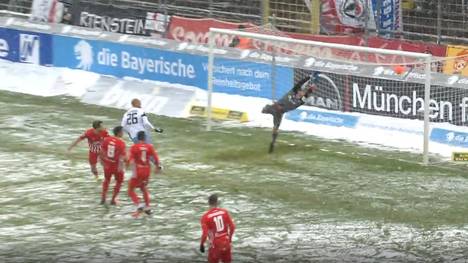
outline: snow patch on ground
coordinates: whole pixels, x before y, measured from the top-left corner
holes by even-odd
[[[306,134],[334,140],[342,139],[372,147],[389,147],[411,152],[422,152],[423,146],[423,122],[418,120],[402,119],[354,113],[349,114],[360,118],[358,128],[337,127],[289,120],[284,118],[281,129],[288,131],[298,131]],[[94,86],[102,76],[98,74],[85,71],[62,68],[45,67],[36,65],[16,63],[0,60],[0,76],[1,80],[0,89],[13,92],[24,93],[39,96],[71,96],[79,98],[93,91]],[[272,128],[272,115],[262,114],[261,110],[265,104],[272,103],[268,99],[218,93],[214,93],[212,99],[214,107],[227,108],[232,110],[248,112],[249,122],[242,125],[250,127],[257,127]],[[119,87],[122,83],[131,82],[138,90],[138,83],[145,87],[154,85],[155,89],[171,89],[194,92],[190,105],[206,105],[207,99],[207,91],[195,87],[164,82],[144,81],[133,78],[114,79],[116,84],[109,86],[110,92],[120,92]],[[438,154],[446,158],[450,156],[453,151],[462,151],[466,149],[437,143],[430,142],[430,152]],[[464,132],[468,132],[466,128],[444,123],[431,124],[431,127],[437,127]],[[163,113],[171,117],[189,117],[189,104],[180,116],[180,111],[173,114],[165,112]],[[308,107],[301,108],[317,111],[321,111],[320,109]],[[160,114],[156,109],[146,109],[147,111]],[[104,101],[104,106],[116,106],[110,104],[106,105]]]

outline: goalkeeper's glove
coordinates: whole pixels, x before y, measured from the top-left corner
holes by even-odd
[[[202,254],[203,252],[204,254],[205,250],[204,244],[200,244],[200,248],[199,249]]]
[[[163,129],[161,128],[155,128],[154,131],[158,133],[163,133]]]

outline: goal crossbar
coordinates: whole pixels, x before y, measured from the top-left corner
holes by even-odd
[[[424,59],[425,58],[429,58],[433,57],[430,54],[395,50],[374,48],[370,47],[366,47],[349,45],[336,43],[321,42],[310,40],[298,39],[280,36],[269,35],[250,32],[240,31],[228,29],[210,28],[210,33],[215,33],[239,36],[249,38],[290,43],[308,45],[322,47],[341,49],[352,51],[365,52],[371,53],[372,52],[380,54],[389,55],[399,55],[408,57]],[[213,39],[210,36],[209,39]]]

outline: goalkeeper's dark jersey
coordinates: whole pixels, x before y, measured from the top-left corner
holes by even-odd
[[[304,97],[307,98],[313,90],[308,89],[310,78],[311,77],[307,77],[296,83],[294,87],[280,99],[277,102],[277,104],[281,105],[284,113],[295,109],[304,104]],[[299,97],[299,99],[296,95],[298,91],[303,90],[307,92],[306,93],[303,97]]]

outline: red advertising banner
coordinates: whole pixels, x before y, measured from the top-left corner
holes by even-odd
[[[198,19],[187,18],[176,16],[172,16],[168,31],[167,38],[177,40],[183,42],[195,43],[199,44],[208,42],[208,33],[210,28],[237,29],[241,25],[248,27],[254,26],[253,24],[243,23],[236,23],[226,22],[210,18]],[[216,46],[222,46],[227,47],[232,42],[233,36],[222,35],[218,35],[216,38]]]
[[[358,36],[333,36],[317,35],[294,33],[285,33],[290,37],[300,39],[323,42],[340,44],[358,46],[365,46],[375,48],[405,51],[423,53],[429,53],[436,57],[446,57],[447,46],[430,43],[395,39],[390,39],[379,37],[369,37],[367,40]],[[373,53],[361,52],[356,52],[327,48],[322,48],[312,47],[308,48],[302,45],[283,47],[281,44],[276,47],[283,53],[288,53],[292,50],[299,54],[305,55],[322,57],[324,56],[357,61],[391,64],[397,64],[414,63],[409,58],[396,55],[381,55]],[[265,44],[259,41],[254,43],[254,46],[259,49],[265,50]],[[266,50],[270,50],[272,47],[266,47]]]
[[[356,36],[336,36],[316,35],[296,33],[287,33],[287,35],[293,38],[300,39],[324,42],[358,46],[366,46],[376,48],[414,52],[425,53],[429,53],[437,57],[446,57],[446,46],[431,43],[394,39],[390,39],[378,37],[369,37],[366,44],[366,40],[364,38]]]
[[[331,43],[336,43],[350,45],[360,45],[361,41],[361,37],[357,36],[336,36],[320,35],[316,35],[300,33],[286,33],[288,36],[293,38],[307,40],[324,42]]]
[[[277,35],[301,39],[358,46],[367,46],[377,48],[425,53],[430,53],[434,56],[439,57],[445,57],[446,53],[446,46],[421,42],[415,42],[404,40],[381,38],[383,37],[370,37],[366,40],[358,36],[335,36],[315,35],[295,33],[289,33],[278,31]],[[167,37],[179,41],[199,44],[208,42],[208,32],[210,27],[233,29],[237,29],[240,24],[221,21],[213,19],[195,19],[173,16],[170,24]],[[383,63],[413,63],[404,57],[398,56],[384,56],[370,53],[356,52],[326,48],[322,48],[299,45],[295,45],[279,43],[273,47],[281,53],[288,54],[293,53],[305,55],[323,57],[323,56],[360,61]],[[216,45],[219,47],[227,47],[232,42],[233,36],[221,35],[216,35]],[[273,50],[272,42],[259,41],[253,41],[254,48],[262,50]],[[247,28],[247,32],[254,25],[250,24],[244,24]],[[259,31],[257,27],[252,31]]]
[[[387,49],[414,52],[425,53],[429,53],[437,57],[446,57],[446,46],[442,45],[435,44],[423,42],[416,42],[404,40],[393,39],[389,39],[377,37],[370,37],[368,40],[368,46],[370,47]],[[361,46],[365,45],[365,41],[361,38]]]

